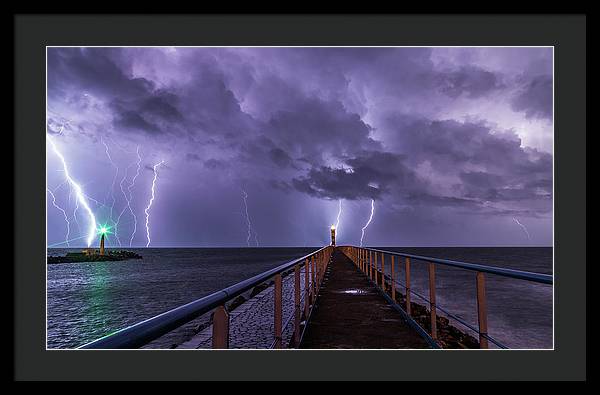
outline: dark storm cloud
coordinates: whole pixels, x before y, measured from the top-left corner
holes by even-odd
[[[527,118],[543,118],[552,119],[553,91],[553,81],[552,76],[546,75],[541,75],[534,78],[529,82],[516,94],[511,103],[512,107],[515,111],[524,111]]]
[[[158,133],[162,132],[160,128],[157,125],[150,122],[138,111],[127,109],[118,103],[112,103],[113,115],[113,124],[116,128],[149,133]]]
[[[87,135],[110,133],[116,142],[123,139],[141,147],[150,164],[163,159],[174,171],[161,174],[160,185],[172,184],[160,196],[190,196],[194,207],[209,193],[224,196],[244,186],[253,201],[265,205],[264,218],[252,212],[255,221],[269,221],[271,211],[287,213],[289,208],[278,196],[301,202],[306,210],[329,205],[318,200],[354,200],[356,208],[374,198],[383,207],[395,206],[414,212],[414,221],[425,224],[441,210],[474,214],[543,216],[552,211],[552,154],[526,146],[520,137],[530,130],[512,130],[534,118],[551,118],[551,77],[519,77],[505,72],[492,61],[485,65],[472,63],[458,56],[436,61],[430,48],[48,48],[48,104],[61,110],[48,116],[48,133],[58,133],[64,122],[67,133],[86,129]],[[502,101],[500,115],[508,114],[509,123],[487,117],[495,112],[495,100]],[[216,217],[236,210],[219,206],[205,209]],[[123,161],[135,160],[135,155],[119,152]],[[83,113],[77,120],[69,124],[64,121]],[[223,225],[210,223],[205,226],[216,229]],[[377,220],[386,223],[386,216],[377,216]],[[159,218],[160,202],[154,214]],[[104,190],[90,194],[105,195]]]
[[[48,90],[50,96],[58,91],[73,88],[92,91],[98,94],[110,97],[135,97],[142,96],[153,90],[154,83],[144,78],[132,78],[125,73],[113,59],[121,53],[120,49],[100,48],[50,48],[48,52],[47,64],[51,72],[48,76]]]
[[[495,73],[471,66],[464,66],[456,70],[441,74],[437,78],[440,91],[451,97],[455,98],[463,94],[470,98],[477,98],[503,87],[499,77]]]
[[[186,61],[193,66],[184,85],[158,88],[156,83],[145,78],[133,77],[127,52],[118,50],[70,49],[53,52],[49,62],[63,81],[67,73],[73,77],[67,80],[82,89],[106,96],[115,129],[157,135],[177,133],[213,136],[217,138],[216,147],[234,152],[242,163],[273,173],[279,170],[291,169],[305,172],[287,179],[267,175],[273,188],[288,191],[292,188],[315,197],[330,199],[379,199],[392,192],[399,196],[423,196],[422,204],[452,204],[488,201],[498,202],[531,199],[541,196],[540,188],[524,185],[525,178],[548,179],[551,156],[523,151],[517,136],[509,132],[493,133],[485,123],[406,117],[403,113],[392,114],[386,128],[391,132],[385,144],[400,150],[395,155],[370,136],[374,130],[360,115],[351,111],[335,96],[308,92],[290,79],[284,79],[274,72],[257,78],[252,67],[244,63],[243,55],[235,58],[218,51],[211,57],[202,52]],[[431,49],[321,50],[317,49],[279,50],[273,64],[299,66],[298,79],[307,69],[315,72],[322,91],[347,89],[353,75],[361,76],[383,90],[405,97],[420,90],[437,90],[452,98],[461,96],[476,99],[504,87],[501,76],[477,66],[468,65],[437,71],[429,59]],[[231,64],[233,58],[238,64],[234,70],[242,70],[244,92],[260,87],[260,96],[250,97],[265,114],[256,118],[242,111],[239,99],[230,86],[232,79],[223,63]],[[456,177],[462,183],[450,186],[457,196],[449,196],[431,191],[416,167],[428,162],[438,173]],[[519,109],[526,107],[528,116],[539,113],[547,81],[534,79],[511,104]],[[194,154],[187,154],[186,159],[203,161],[204,167],[213,170],[225,169],[227,163],[214,159],[204,159]],[[329,165],[332,158],[345,165],[344,169]],[[480,167],[479,171],[468,171],[469,166]],[[436,202],[426,196],[438,196],[441,200]],[[400,92],[394,86],[403,86]]]
[[[291,157],[284,151],[282,149],[278,148],[274,148],[269,151],[269,155],[271,159],[274,163],[282,168],[285,168],[291,165],[292,161]]]
[[[296,168],[294,160],[287,152],[282,149],[270,138],[263,134],[251,139],[246,140],[242,143],[236,145],[239,152],[237,157],[240,161],[248,165],[264,167],[271,169],[285,169],[289,167]]]
[[[172,133],[174,126],[179,126],[184,122],[184,118],[176,107],[178,99],[176,95],[160,90],[158,90],[129,101],[124,101],[120,99],[115,99],[110,102],[109,106],[113,111],[113,124],[116,129],[125,129],[153,134],[163,134]]]
[[[413,172],[405,167],[402,156],[386,152],[362,152],[359,156],[347,158],[344,162],[348,167],[342,168],[333,168],[325,166],[314,167],[310,169],[307,175],[293,179],[293,186],[299,191],[319,198],[356,200],[363,199],[378,199],[390,191],[390,187],[411,189],[419,185]]]
[[[182,101],[180,111],[185,114],[189,122],[188,129],[189,133],[204,133],[209,135],[224,136],[230,139],[241,137],[255,130],[256,122],[249,116],[241,110],[239,102],[232,90],[227,86],[224,75],[213,65],[200,63],[191,74],[191,80],[178,90]]]
[[[380,189],[370,185],[368,179],[361,174],[356,174],[340,169],[333,169],[328,167],[312,168],[306,177],[300,177],[292,180],[293,186],[299,191],[318,198],[339,199],[348,199],[350,200],[372,198],[377,198],[382,194]]]
[[[534,173],[551,171],[551,155],[534,149],[525,148],[521,146],[521,140],[513,131],[495,130],[489,125],[484,122],[463,122],[452,120],[431,120],[406,116],[398,114],[388,120],[389,129],[395,130],[395,145],[407,154],[407,159],[415,165],[426,161],[436,168],[439,172],[455,172],[468,165],[483,166],[488,170],[527,175]]]
[[[405,153],[406,162],[412,169],[418,169],[427,164],[438,174],[447,179],[456,179],[458,182],[448,184],[453,194],[436,192],[426,183],[411,183],[413,187],[407,198],[412,201],[419,200],[421,205],[468,206],[485,211],[484,202],[501,203],[539,201],[546,201],[540,208],[543,212],[551,205],[552,185],[550,181],[552,177],[552,158],[550,154],[521,146],[521,140],[512,131],[499,131],[482,122],[460,122],[452,120],[437,120],[417,119],[398,114],[390,119],[388,125],[396,131],[389,139],[397,139],[394,146]],[[396,189],[406,191],[405,187],[399,185]],[[428,178],[424,173],[420,178]],[[414,170],[418,176],[420,170]]]
[[[157,87],[156,83],[145,78],[135,77],[126,68],[123,51],[118,49],[94,48],[68,48],[48,51],[48,67],[53,69],[48,79],[48,96],[64,96],[65,92],[74,92],[103,99],[107,109],[111,111],[113,128],[157,135],[173,132],[173,124],[184,122],[184,118],[177,108],[178,97],[173,93]],[[85,106],[87,98],[80,96],[74,100],[79,100],[79,105]]]
[[[304,76],[303,69],[308,69],[311,74],[307,79],[319,81],[317,89],[322,96],[333,97],[347,101],[351,83],[358,88],[368,86],[377,91],[379,95],[390,95],[398,101],[403,100],[409,103],[424,96],[442,94],[453,99],[462,96],[472,99],[476,99],[505,88],[501,74],[488,70],[476,65],[452,65],[438,70],[431,58],[432,48],[304,48],[296,50],[287,50],[285,57],[278,57],[296,72],[289,76],[301,83]],[[364,103],[352,103],[358,108],[364,109]]]
[[[177,101],[177,96],[171,93],[158,91],[154,96],[147,97],[142,100],[139,105],[139,110],[144,113],[151,115],[154,115],[170,122],[179,122],[183,120],[183,116],[175,106],[175,102]]]
[[[322,164],[328,155],[341,156],[352,154],[365,149],[382,149],[381,143],[374,140],[369,136],[371,129],[357,114],[349,113],[339,101],[326,101],[313,97],[306,97],[295,103],[294,110],[277,111],[270,119],[264,132],[273,138],[289,156],[300,158],[311,164]]]

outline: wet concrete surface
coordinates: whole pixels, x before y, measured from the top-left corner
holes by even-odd
[[[236,349],[261,349],[270,348],[274,339],[274,287],[270,286],[236,308],[230,314],[229,348]],[[294,324],[291,318],[294,313],[294,278],[293,274],[283,278],[282,287],[282,312],[283,316],[282,343],[287,346],[292,339]],[[213,326],[210,325],[188,340],[177,346],[178,349],[208,349],[212,347],[212,334]],[[304,267],[300,272],[301,279],[304,280]],[[304,291],[304,281],[300,282],[302,294]]]
[[[336,248],[318,295],[317,302],[300,348],[309,349],[415,349],[428,348],[428,344],[403,320],[402,316],[389,305],[374,286],[359,270],[346,255]]]

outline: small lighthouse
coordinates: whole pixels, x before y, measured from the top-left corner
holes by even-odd
[[[101,234],[100,245],[100,255],[104,255],[104,248],[105,234],[103,233]]]
[[[102,226],[99,230],[100,236],[100,248],[99,253],[100,255],[104,255],[105,253],[105,236],[109,231],[107,227],[106,226]]]
[[[336,245],[335,237],[336,231],[335,225],[331,225],[331,245],[334,246]]]

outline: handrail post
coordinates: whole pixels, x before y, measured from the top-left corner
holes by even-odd
[[[437,334],[436,311],[436,299],[435,276],[435,266],[433,263],[429,263],[429,279],[430,301],[430,306],[431,328],[431,336],[433,340],[437,339]]]
[[[391,258],[391,289],[392,299],[394,302],[395,303],[396,302],[395,291],[395,262],[394,255],[392,255]]]
[[[324,264],[325,260],[324,259],[324,251],[319,257],[319,287],[324,277]]]
[[[366,253],[363,248],[362,250],[361,248],[362,254],[362,269],[364,275],[366,272]]]
[[[317,294],[320,284],[320,270],[320,257],[318,253],[315,257],[315,264],[316,283],[315,285]]]
[[[275,341],[274,348],[282,348],[282,277],[280,273],[275,275],[274,296],[274,333]]]
[[[300,293],[300,268],[299,264],[296,264],[294,270],[294,303],[295,307],[294,312],[295,316],[294,335],[294,346],[298,347],[300,339],[300,322],[301,318]]]
[[[377,254],[375,251],[373,254],[373,265],[375,272],[374,271],[375,279],[375,285],[377,285],[377,282],[379,278],[379,270],[377,267]]]
[[[309,312],[309,307],[311,302],[310,299],[310,295],[309,274],[309,260],[310,259],[306,258],[304,268],[305,274],[304,278],[305,282],[305,290],[304,288],[305,295],[304,310],[304,314],[305,320],[308,316]]]
[[[371,280],[373,280],[373,264],[372,251],[369,251],[369,275]]]
[[[359,248],[357,248],[358,254],[358,267],[362,272],[362,250]]]
[[[363,266],[363,252],[362,248],[359,248],[358,251],[358,267],[362,273],[363,271],[364,273]]]
[[[385,262],[384,253],[381,253],[381,278],[382,278],[381,282],[382,288],[385,294]]]
[[[216,308],[213,315],[212,343],[212,349],[225,349],[229,348],[229,315],[226,310],[224,304]]]
[[[315,285],[316,279],[316,275],[315,271],[316,267],[315,263],[315,259],[314,254],[311,258],[311,278],[312,282],[311,287],[312,298],[313,304],[316,300],[316,283]]]
[[[411,298],[410,277],[410,260],[407,256],[405,259],[405,291],[406,307],[406,311],[409,316],[411,315],[411,301],[410,303]]]
[[[363,270],[363,262],[362,257],[363,253],[362,248],[359,248],[358,251],[358,267],[362,273]]]
[[[320,282],[323,276],[323,270],[324,256],[324,252],[319,254],[319,272],[320,276],[319,281]]]
[[[489,348],[487,336],[488,329],[487,324],[487,307],[485,287],[485,277],[483,272],[477,272],[476,276],[477,292],[477,305],[478,311],[479,333],[479,341],[481,349],[485,349]]]
[[[320,253],[317,258],[317,265],[318,283],[319,287],[320,285],[320,284],[322,276],[322,271],[323,273],[322,266],[323,258],[321,253]]]
[[[372,252],[371,255],[371,278],[374,282],[376,274],[375,273],[375,265],[376,253]]]

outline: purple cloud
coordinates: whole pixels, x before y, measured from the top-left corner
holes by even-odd
[[[357,208],[374,198],[380,206],[370,238],[378,240],[377,222],[385,230],[409,215],[427,244],[443,243],[445,225],[449,236],[457,219],[470,218],[478,240],[493,241],[499,229],[509,235],[514,231],[511,216],[517,215],[539,220],[537,243],[551,242],[552,156],[548,148],[528,145],[552,132],[552,77],[543,73],[551,59],[542,48],[518,48],[508,52],[496,49],[376,48],[48,48],[48,130],[66,150],[91,196],[105,196],[113,178],[102,165],[107,159],[99,137],[108,136],[124,148],[113,148],[120,178],[131,179],[136,147],[141,147],[145,166],[163,159],[167,164],[160,173],[159,186],[163,188],[152,213],[166,222],[153,239],[173,246],[180,240],[199,245],[236,245],[239,189],[243,187],[259,207],[253,217],[262,240],[273,245],[305,244],[307,231],[319,233],[318,221],[330,222],[328,204],[338,198],[354,202]],[[134,206],[141,207],[147,200],[147,173],[135,187]],[[61,181],[49,154],[49,184],[58,185]],[[343,220],[347,227],[359,229],[363,219],[360,215]],[[49,236],[62,227],[57,218],[49,218]],[[434,240],[426,230],[435,219],[437,228]],[[276,229],[283,225],[291,229],[285,238]],[[194,219],[203,230],[189,234]],[[309,220],[302,212],[315,212],[316,217]],[[97,207],[99,217],[107,217],[101,205]],[[183,210],[186,218],[176,221]],[[246,243],[242,233],[238,245]],[[480,230],[485,222],[489,233]]]
[[[553,80],[551,76],[547,75],[541,75],[534,78],[523,86],[511,102],[512,108],[516,111],[524,111],[528,118],[536,117],[545,118],[552,118],[553,94]]]

